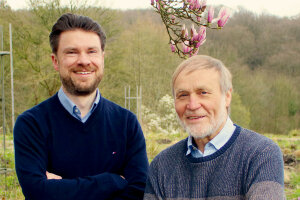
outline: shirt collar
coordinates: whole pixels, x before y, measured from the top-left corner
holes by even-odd
[[[76,110],[77,107],[65,93],[61,87],[59,91],[58,92],[58,97],[61,103],[66,110],[73,116],[77,118],[79,117],[75,115],[74,110]],[[100,100],[100,93],[98,88],[97,87],[96,93],[96,97],[91,108],[90,112],[93,112]]]
[[[227,143],[234,132],[236,127],[234,125],[231,119],[228,117],[224,126],[220,132],[210,141],[207,143],[210,143],[217,151]],[[199,151],[200,154],[203,155],[203,153],[196,148],[198,147],[194,144],[192,136],[189,136],[188,139],[187,143],[188,149],[186,155],[188,155],[193,151],[191,150],[195,150]]]
[[[225,145],[232,135],[235,129],[235,125],[234,127],[232,120],[228,117],[226,122],[224,126],[220,132],[220,133],[215,136],[210,142],[211,144],[215,146],[218,150]]]

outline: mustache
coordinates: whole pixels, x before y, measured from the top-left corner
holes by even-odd
[[[70,70],[74,72],[75,72],[90,71],[88,72],[92,71],[95,71],[96,69],[96,67],[91,66],[81,67],[75,66],[77,67],[72,67]]]

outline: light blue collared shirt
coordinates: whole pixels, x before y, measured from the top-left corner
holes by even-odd
[[[216,135],[213,139],[206,144],[204,149],[204,153],[201,152],[194,143],[191,135],[190,137],[189,135],[187,143],[188,149],[186,155],[192,154],[191,155],[195,158],[204,157],[212,154],[219,150],[222,147],[227,143],[234,132],[236,127],[234,125],[231,119],[228,117],[224,126],[220,132],[220,133]]]
[[[81,115],[81,113],[79,109],[67,96],[64,92],[62,88],[60,88],[60,90],[58,92],[58,97],[61,103],[66,110],[74,117],[79,120],[84,124],[91,115],[95,109],[100,100],[100,95],[99,90],[97,87],[96,96],[96,97],[91,108],[87,114],[82,118]]]

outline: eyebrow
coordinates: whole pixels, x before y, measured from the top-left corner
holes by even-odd
[[[78,50],[78,48],[76,47],[67,47],[63,49],[63,53],[64,52],[71,50]],[[100,48],[95,46],[92,46],[87,48],[89,50],[93,49],[97,49],[98,50],[102,48]]]
[[[201,87],[197,87],[196,90],[192,90],[195,91],[200,91],[198,90],[202,91],[204,90],[205,91],[210,91],[211,89],[207,87],[203,86],[199,86]],[[189,90],[183,89],[177,89],[179,90],[175,90],[175,95],[177,95],[179,93],[185,92],[189,92]]]
[[[174,92],[175,96],[175,98],[178,94],[185,93],[190,93],[186,90],[180,89]]]

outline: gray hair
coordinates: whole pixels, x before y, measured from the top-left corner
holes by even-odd
[[[176,80],[179,75],[183,70],[187,70],[190,72],[201,69],[214,69],[218,71],[220,75],[220,85],[221,91],[224,95],[228,91],[233,88],[232,85],[232,76],[230,72],[224,64],[219,60],[209,56],[201,55],[195,55],[182,62],[176,69],[172,77],[172,91],[174,98],[175,96],[174,89],[174,85]]]

